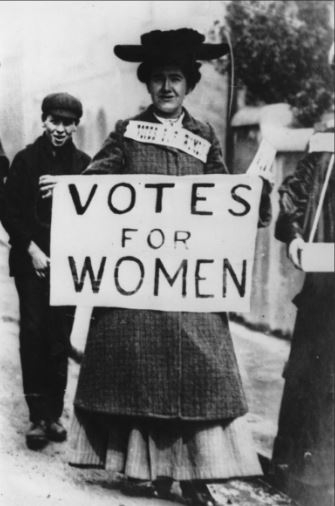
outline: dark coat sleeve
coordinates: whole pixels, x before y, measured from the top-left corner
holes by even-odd
[[[1,140],[0,143],[0,220],[4,211],[4,188],[5,178],[6,178],[8,174],[9,162],[2,147]]]
[[[7,175],[8,174],[9,162],[8,158],[7,158],[2,145],[1,140],[0,141],[0,177],[2,181]]]
[[[10,237],[11,243],[19,246],[24,249],[27,249],[29,244],[32,239],[32,232],[27,213],[25,210],[25,204],[29,198],[28,194],[31,188],[31,180],[29,180],[29,172],[22,154],[18,153],[15,157],[10,168],[7,180],[5,186],[5,190],[4,195],[5,199],[3,217],[3,224]]]
[[[221,174],[228,174],[229,172],[224,162],[221,147],[218,139],[216,135],[212,126],[208,124],[210,136],[210,148],[208,153],[207,160],[205,168],[205,173],[216,174],[214,173]]]
[[[0,151],[0,178],[1,182],[4,182],[4,179],[7,177],[8,173],[9,166],[9,162],[5,155],[2,155]]]
[[[272,207],[271,198],[272,186],[270,182],[262,178],[262,189],[260,202],[259,213],[258,227],[261,228],[268,226],[271,221],[272,217]]]
[[[313,187],[313,173],[315,164],[314,155],[309,154],[299,162],[294,173],[286,178],[279,189],[280,201],[280,210],[275,229],[275,237],[282,242],[289,243],[295,238],[304,236],[304,226],[307,209],[308,201],[312,193]]]
[[[4,155],[2,156],[0,151],[0,218],[1,220],[4,212],[5,201],[4,190],[5,179],[7,176],[8,172],[9,162],[7,158]]]

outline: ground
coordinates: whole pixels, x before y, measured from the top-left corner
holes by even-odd
[[[18,308],[16,291],[12,280],[8,275],[7,259],[8,249],[5,232],[0,227],[0,336],[1,342],[0,365],[0,504],[4,506],[115,506],[168,506],[176,503],[154,499],[125,497],[119,490],[117,480],[112,481],[105,471],[76,469],[67,464],[67,444],[51,443],[43,451],[35,452],[27,449],[25,445],[25,432],[28,426],[28,413],[22,393],[22,385],[18,347]],[[288,342],[248,330],[238,324],[231,324],[234,342],[248,399],[250,410],[248,417],[258,451],[270,458],[283,384],[281,372],[288,355],[289,347]],[[213,485],[212,490],[218,500],[224,505],[250,506],[259,504],[273,506],[288,505],[289,501],[281,495],[268,490],[266,484],[260,481],[251,484],[235,479],[228,485]],[[80,366],[70,362],[64,421],[67,429],[71,423],[72,403]],[[73,340],[79,348],[84,348],[85,313],[77,320]]]

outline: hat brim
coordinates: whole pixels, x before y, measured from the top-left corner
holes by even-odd
[[[153,56],[151,52],[146,51],[142,45],[116,45],[114,48],[114,52],[116,56],[125,61],[130,62],[142,62],[149,59]],[[195,51],[193,54],[194,60],[207,60],[216,59],[228,53],[229,51],[229,47],[227,43],[214,44],[208,43],[202,43]],[[163,60],[165,52],[164,49],[161,54]],[[180,50],[179,54],[183,53]],[[159,54],[155,55],[159,57]]]

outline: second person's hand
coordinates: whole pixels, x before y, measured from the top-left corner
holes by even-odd
[[[296,237],[298,238],[293,239],[289,245],[288,248],[288,256],[289,258],[295,266],[297,268],[301,270],[302,269],[301,264],[301,253],[303,249],[305,244],[304,240],[300,237]]]

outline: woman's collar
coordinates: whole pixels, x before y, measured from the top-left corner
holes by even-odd
[[[171,126],[176,127],[182,127],[183,123],[183,120],[185,116],[185,112],[183,110],[179,117],[175,118],[166,118],[158,115],[157,113],[153,112],[154,115],[162,124]]]
[[[195,133],[199,132],[199,127],[198,123],[189,113],[187,109],[183,107],[182,111],[184,115],[182,121],[182,127],[187,129]],[[157,123],[159,123],[159,121],[155,115],[152,103],[147,109],[136,117],[136,119]]]

